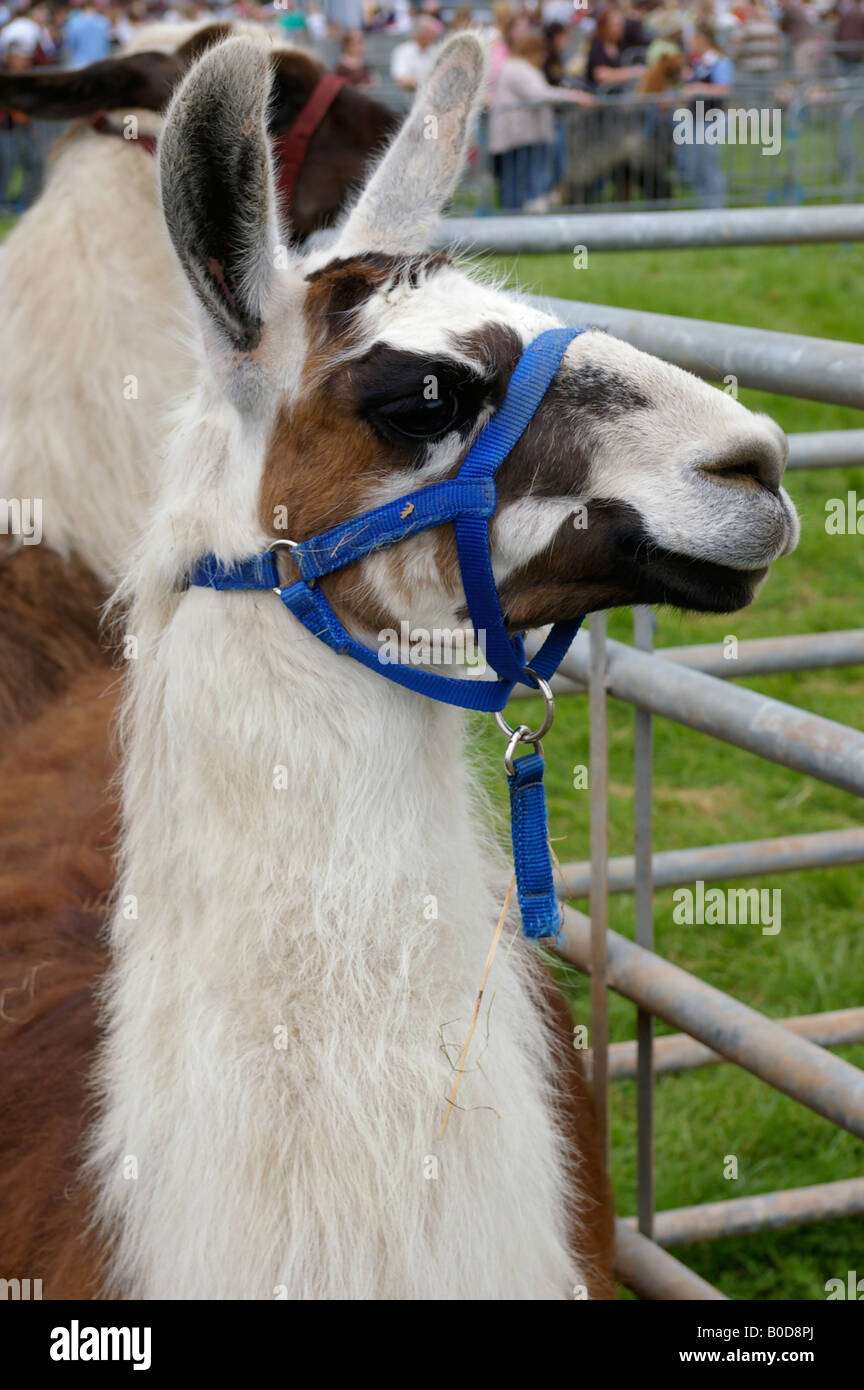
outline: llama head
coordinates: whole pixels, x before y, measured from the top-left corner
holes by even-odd
[[[405,124],[328,247],[302,256],[286,253],[275,207],[266,129],[269,71],[257,48],[239,39],[229,40],[201,60],[175,96],[161,144],[162,193],[167,226],[183,267],[202,304],[208,363],[222,391],[262,445],[257,505],[262,538],[304,540],[365,510],[455,474],[471,443],[504,397],[511,373],[525,345],[556,320],[423,248],[458,180],[485,79],[483,47],[468,33],[446,43]],[[779,428],[693,376],[595,330],[576,337],[532,422],[497,473],[499,506],[490,526],[493,566],[506,619],[517,630],[624,603],[668,603],[703,611],[730,611],[749,603],[770,562],[793,548],[798,534],[794,509],[780,485],[788,450]],[[396,619],[431,625],[463,622],[466,615],[451,526],[418,535],[321,581],[342,620],[366,631],[392,627]],[[285,580],[297,578],[285,557]]]

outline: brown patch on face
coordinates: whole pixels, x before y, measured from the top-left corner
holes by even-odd
[[[409,449],[386,440],[358,412],[358,400],[381,375],[387,387],[387,362],[376,359],[376,348],[341,365],[335,359],[353,346],[357,310],[376,292],[399,276],[410,285],[447,262],[444,256],[419,257],[407,266],[384,256],[369,255],[333,262],[310,276],[305,315],[310,345],[299,402],[292,411],[282,410],[276,424],[265,464],[259,516],[266,531],[276,537],[286,535],[273,527],[278,508],[285,507],[290,539],[304,540],[368,510],[376,481],[394,474],[404,474],[406,494],[414,489]],[[328,599],[342,617],[374,630],[392,626],[400,619],[385,611],[364,580],[361,565],[355,563],[321,581]],[[452,527],[445,527],[435,539],[435,559],[444,580],[458,572]],[[390,551],[391,577],[410,603],[409,556],[397,546]],[[282,551],[280,559],[286,583],[297,577],[295,568]]]
[[[336,355],[351,348],[355,311],[394,274],[394,263],[385,257],[366,256],[335,262],[310,276],[305,311],[309,349],[297,406],[279,413],[265,462],[259,515],[264,529],[278,538],[284,534],[273,527],[278,508],[286,508],[290,539],[301,541],[365,511],[373,480],[399,465],[398,451],[381,440],[367,423],[356,416],[351,362],[337,370],[334,365]],[[389,625],[385,614],[369,611],[370,594],[360,578],[356,564],[321,581],[330,603],[338,602],[341,613],[380,628]],[[286,583],[297,577],[295,568],[282,551],[278,560]]]
[[[521,339],[514,329],[502,323],[490,323],[482,328],[453,338],[454,349],[480,363],[491,382],[490,404],[496,410],[504,400],[511,377],[523,350]]]
[[[78,1171],[90,1105],[89,1082],[99,1036],[94,991],[107,967],[107,951],[102,938],[114,876],[111,846],[116,832],[110,728],[119,697],[115,677],[101,668],[82,677],[39,718],[20,730],[7,746],[0,764],[0,1107],[0,1264],[5,1276],[42,1278],[44,1299],[87,1299],[99,1296],[102,1253],[90,1229],[93,1203]]]
[[[498,591],[508,624],[516,631],[554,621],[570,621],[591,612],[641,601],[633,595],[633,573],[623,553],[625,547],[630,551],[646,540],[638,513],[624,503],[590,503],[586,505],[587,527],[581,530],[568,520],[562,524],[550,546],[526,565],[508,576]]]
[[[580,433],[568,385],[556,379],[551,385],[527,428],[496,474],[500,506],[528,497],[545,498],[578,497],[586,486],[590,473],[589,444],[587,432]]]
[[[316,374],[326,371],[336,353],[349,349],[354,339],[354,322],[356,313],[375,292],[395,277],[396,264],[390,257],[373,253],[336,260],[306,277],[310,288],[306,299],[305,313],[310,340],[317,348]]]
[[[590,612],[622,606],[664,601],[652,588],[645,562],[652,548],[638,511],[619,501],[590,501],[585,505],[586,525],[583,530],[570,521],[563,522],[548,549],[508,577],[499,594],[508,622],[516,630],[556,621],[571,621]]]
[[[108,664],[99,639],[100,609],[109,594],[79,559],[66,560],[42,545],[22,546],[13,552],[8,541],[0,552],[0,732],[5,733],[40,712],[52,699],[66,690],[74,676],[96,663]]]

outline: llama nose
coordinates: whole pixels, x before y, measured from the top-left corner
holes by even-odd
[[[715,477],[720,476],[734,483],[739,478],[749,478],[774,495],[778,496],[788,457],[788,443],[783,432],[778,429],[735,442],[734,448],[721,452],[716,458],[701,463],[701,469]]]

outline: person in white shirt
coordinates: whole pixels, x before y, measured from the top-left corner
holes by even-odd
[[[397,45],[393,52],[391,60],[391,75],[399,86],[407,90],[414,90],[420,85],[430,69],[435,55],[439,27],[431,17],[421,16],[417,21],[412,40]]]
[[[11,48],[32,58],[40,47],[46,56],[51,56],[54,51],[54,45],[48,30],[40,21],[43,17],[41,7],[34,7],[30,13],[20,13],[0,30],[0,55],[5,54]]]

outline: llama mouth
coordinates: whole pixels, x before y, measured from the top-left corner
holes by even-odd
[[[798,538],[787,519],[781,533],[771,526],[742,562],[728,563],[725,554],[696,557],[653,537],[640,514],[626,503],[607,501],[589,514],[587,527],[582,532],[566,524],[560,527],[551,546],[511,574],[499,585],[499,595],[508,625],[515,631],[559,621],[573,621],[590,612],[639,604],[668,606],[687,611],[718,614],[738,611],[752,602],[766,576],[771,562],[787,543]]]
[[[711,561],[701,560],[659,548],[652,553],[641,577],[643,592],[648,591],[652,596],[633,601],[658,604],[701,613],[732,613],[750,605],[771,567],[767,564],[757,568],[738,569]]]
[[[800,535],[800,528],[796,507],[783,487],[774,488],[754,479],[752,494],[740,497],[734,505],[727,505],[722,527],[707,528],[702,538],[711,561],[725,566],[728,562],[731,568],[761,570],[768,564],[795,551]]]
[[[799,531],[796,510],[782,487],[776,497],[756,486],[740,508],[726,507],[718,522],[693,535],[680,536],[663,512],[647,519],[636,507],[619,499],[596,499],[588,503],[579,527],[567,521],[560,524],[552,541],[499,583],[499,594],[508,625],[515,631],[556,621],[572,621],[589,612],[638,604],[651,604],[704,613],[732,613],[752,603],[773,561],[796,547]],[[703,553],[694,556],[690,545]]]
[[[501,595],[508,626],[516,631],[560,621],[573,621],[591,612],[639,604],[673,607],[680,610],[711,614],[732,613],[750,605],[770,568],[739,570],[709,561],[699,560],[652,545],[643,545],[637,555],[619,557],[614,569],[606,573],[574,580],[547,578],[510,591],[512,595]]]

